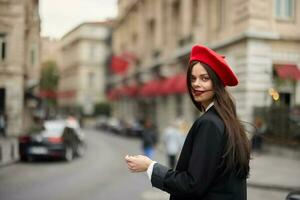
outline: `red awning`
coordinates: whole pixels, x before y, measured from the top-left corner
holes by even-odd
[[[57,98],[72,98],[76,96],[76,91],[74,90],[68,90],[64,91],[61,91],[57,93]]]
[[[174,88],[175,92],[176,93],[183,93],[187,92],[186,78],[186,74],[180,74],[176,76],[176,80],[175,89]]]
[[[153,96],[157,96],[162,94],[161,86],[163,81],[164,80],[160,80],[154,79],[156,80],[152,80],[144,84],[139,91],[139,95],[144,96],[150,96],[148,97]]]
[[[121,88],[119,92],[120,92],[120,95],[132,97],[137,95],[138,91],[138,87],[134,85],[130,86],[125,86]]]
[[[119,93],[118,89],[113,89],[109,90],[106,94],[107,98],[112,101],[117,100],[119,97]]]
[[[186,82],[186,75],[184,74],[180,74],[176,75],[167,79],[164,81],[162,87],[161,85],[161,90],[163,95],[177,94],[184,93],[187,91]]]
[[[167,95],[175,93],[174,89],[175,91],[176,80],[177,82],[176,77],[176,76],[173,77],[171,77],[166,79],[161,87],[162,93],[163,95]]]
[[[57,95],[56,92],[57,91],[51,90],[40,90],[38,94],[38,96],[42,98],[55,99]]]
[[[281,65],[275,65],[275,69],[278,76],[283,79],[298,80],[300,80],[300,71],[297,66],[298,65],[288,64],[283,64]]]
[[[129,65],[127,61],[123,58],[119,56],[112,56],[111,61],[111,67],[112,71],[116,74],[124,74],[127,70]]]
[[[76,91],[74,90],[59,91],[49,90],[43,90],[39,91],[39,92],[38,96],[42,98],[55,99],[68,98],[72,98],[76,96]]]

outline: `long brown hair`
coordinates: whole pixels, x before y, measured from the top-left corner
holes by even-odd
[[[250,144],[245,132],[244,128],[240,122],[236,113],[236,107],[233,101],[231,95],[227,91],[220,79],[216,74],[209,66],[204,63],[200,62],[206,70],[212,81],[215,94],[214,97],[214,106],[217,112],[223,121],[225,125],[225,130],[227,137],[227,141],[223,155],[223,159],[225,167],[223,172],[226,173],[232,171],[238,176],[242,178],[248,177],[249,173],[250,148]],[[192,68],[199,61],[194,61],[190,63],[187,72],[187,83],[189,94],[194,104],[200,111],[204,111],[204,107],[200,103],[195,101],[192,94],[191,77]]]

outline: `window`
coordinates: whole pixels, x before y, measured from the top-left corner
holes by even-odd
[[[148,44],[148,48],[149,52],[152,52],[154,48],[154,44],[153,40],[155,39],[155,27],[156,25],[154,19],[149,19],[151,20],[148,20],[147,24]]]
[[[5,103],[6,96],[6,92],[5,88],[0,88],[0,113],[5,111],[6,105],[5,106],[6,101]]]
[[[39,5],[38,1],[36,1],[34,7],[33,8],[32,17],[33,15],[33,20],[39,20],[39,7],[38,3]]]
[[[30,56],[31,64],[32,66],[36,66],[37,62],[37,52],[38,48],[37,50],[38,47],[36,43],[33,43],[31,46],[30,52]]]
[[[198,18],[200,10],[199,7],[199,3],[198,1],[200,0],[193,0],[192,3],[192,24],[193,26],[197,26],[199,22],[198,23],[199,18],[199,16]]]
[[[217,13],[218,19],[216,20],[218,20],[217,24],[219,29],[223,29],[221,28],[225,27],[226,19],[226,9],[225,4],[226,6],[226,0],[218,0],[217,10],[218,14]]]
[[[93,62],[95,60],[96,52],[96,46],[92,44],[90,47],[90,58]]]
[[[282,106],[290,106],[291,104],[291,98],[292,94],[291,93],[281,92],[279,93],[280,97],[279,100],[279,104]]]
[[[31,49],[31,63],[33,67],[35,64],[35,53],[34,49]]]
[[[182,116],[183,114],[183,101],[182,97],[183,99],[182,95],[177,95],[175,96],[176,100],[176,116],[179,117],[177,116]]]
[[[6,35],[1,33],[0,34],[0,61],[4,61],[6,58]]]
[[[293,18],[294,12],[294,0],[275,0],[275,10],[276,18],[281,19],[283,19],[288,20]]]
[[[89,87],[92,88],[93,88],[94,84],[95,79],[94,81],[95,77],[94,73],[90,72],[92,73],[89,73]]]
[[[173,25],[172,32],[172,38],[174,42],[178,42],[178,45],[180,45],[181,41],[179,40],[181,35],[182,24],[181,19],[182,21],[180,9],[181,7],[181,2],[177,0],[178,1],[174,1],[172,5],[172,27]]]

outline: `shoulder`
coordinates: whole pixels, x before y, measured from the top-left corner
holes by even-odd
[[[217,129],[219,133],[224,133],[225,129],[225,125],[223,121],[213,106],[212,108],[211,108],[196,120],[194,126],[200,128],[204,127],[208,127],[211,129]]]

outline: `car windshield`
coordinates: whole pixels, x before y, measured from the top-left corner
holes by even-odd
[[[64,123],[57,121],[59,122],[45,122],[44,127],[45,125],[45,130],[47,131],[56,132],[60,132],[64,129],[65,125]]]

